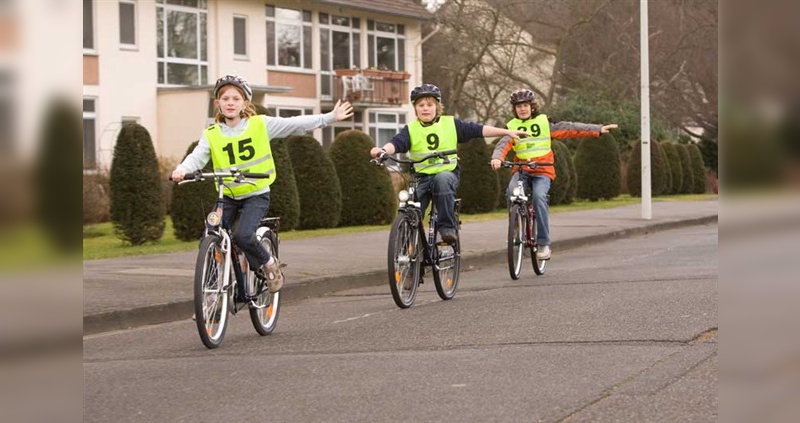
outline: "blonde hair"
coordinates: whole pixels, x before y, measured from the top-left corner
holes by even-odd
[[[437,100],[433,97],[432,96],[427,98],[433,98],[436,104],[436,109],[437,117],[443,115],[444,113],[444,108],[441,102]],[[426,97],[419,97],[413,104],[414,108],[415,107],[417,102]],[[415,116],[417,115],[416,108],[415,110]]]
[[[241,112],[240,110],[240,117],[243,118],[248,117],[248,118],[257,114],[255,107],[249,100],[246,100],[246,97],[243,91],[238,87],[230,83],[229,86],[234,87],[240,94],[245,100],[245,106]],[[215,122],[220,123],[224,123],[225,119],[224,115],[220,111],[218,105],[216,108]],[[218,100],[221,95],[223,90],[220,89],[216,100]]]

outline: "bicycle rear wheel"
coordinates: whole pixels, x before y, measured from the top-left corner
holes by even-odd
[[[451,245],[443,243],[436,244],[438,258],[437,263],[433,268],[433,274],[434,282],[437,293],[442,300],[448,300],[454,297],[457,289],[460,276],[460,265],[461,261],[460,252],[460,241],[459,230],[456,228],[457,241],[455,245]]]
[[[258,294],[257,298],[250,303],[249,308],[249,312],[253,326],[257,333],[263,336],[271,334],[276,327],[280,309],[281,292],[271,293],[267,290],[266,281],[257,278],[252,270],[247,276],[252,283],[254,290]],[[258,229],[257,236],[262,244],[272,256],[278,259],[278,252],[279,240],[277,234],[272,231],[262,227]]]
[[[391,293],[396,305],[401,308],[407,308],[411,306],[415,299],[419,282],[421,250],[417,228],[413,226],[411,218],[404,212],[399,212],[390,231],[388,250],[388,276]]]
[[[214,235],[207,235],[201,242],[196,264],[194,284],[194,298],[195,320],[199,335],[203,344],[210,349],[217,348],[222,344],[227,326],[229,301],[230,297],[223,286],[224,276],[225,253],[220,249],[221,237]]]
[[[514,280],[518,279],[520,275],[525,248],[525,220],[521,214],[520,206],[516,204],[512,204],[509,210],[508,236],[507,241],[508,265],[510,277]]]
[[[532,235],[531,257],[533,269],[536,275],[544,275],[548,261],[549,260],[540,260],[537,256],[538,246],[535,242],[537,238],[537,232],[536,219],[533,219],[531,223],[532,227],[531,231]]]

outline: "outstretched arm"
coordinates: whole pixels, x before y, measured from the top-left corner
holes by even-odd
[[[512,130],[506,129],[485,125],[484,124],[482,133],[483,137],[490,137],[507,136],[517,138],[525,138],[529,136],[528,132],[517,130]]]

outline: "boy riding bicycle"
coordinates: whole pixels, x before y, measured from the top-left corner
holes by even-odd
[[[551,139],[597,137],[619,126],[615,124],[601,125],[570,122],[554,122],[539,111],[540,106],[532,91],[527,89],[519,89],[511,94],[510,101],[514,118],[507,123],[507,128],[523,130],[532,135],[528,138],[515,139],[507,136],[502,138],[495,147],[490,165],[495,170],[499,168],[506,155],[513,149],[518,160],[556,163],[551,146]],[[522,175],[524,185],[531,190],[534,207],[537,218],[537,243],[540,247],[536,256],[541,260],[547,260],[551,256],[547,197],[551,183],[556,177],[555,166],[530,168]],[[518,173],[514,173],[507,189],[507,199],[520,177]]]

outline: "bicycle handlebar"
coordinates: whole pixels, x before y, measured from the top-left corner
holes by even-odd
[[[543,162],[519,162],[501,161],[501,167],[506,168],[510,168],[514,166],[525,167],[532,169],[542,166],[553,166],[555,163]]]
[[[449,160],[448,156],[454,154],[458,154],[456,149],[451,150],[441,151],[432,153],[420,159],[416,160],[404,160],[395,158],[383,152],[376,158],[371,160],[372,163],[379,165],[388,160],[403,164],[418,164],[428,160],[432,158],[439,158],[444,159],[449,164]]]
[[[233,169],[227,172],[207,172],[205,173],[198,171],[191,173],[185,175],[182,181],[178,182],[179,183],[195,181],[202,181],[209,178],[233,178],[237,181],[240,181],[245,178],[254,179],[267,179],[271,177],[271,174],[263,173],[242,172],[235,169]],[[171,175],[168,179],[172,181]]]

